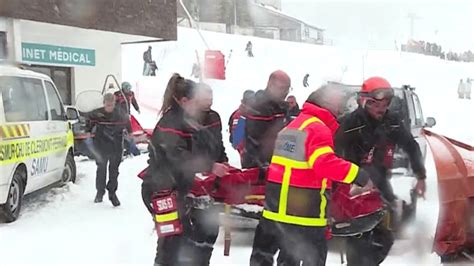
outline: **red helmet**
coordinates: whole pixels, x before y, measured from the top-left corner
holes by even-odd
[[[372,77],[366,80],[365,80],[359,93],[359,103],[368,113],[372,117],[378,120],[382,119],[387,111],[391,101],[394,95],[394,91],[388,81],[383,78],[379,77]]]
[[[363,82],[360,94],[363,97],[373,98],[379,100],[386,98],[391,98],[393,95],[393,90],[390,84],[386,79],[379,77],[371,77]]]

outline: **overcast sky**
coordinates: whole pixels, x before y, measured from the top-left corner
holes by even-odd
[[[299,18],[310,24],[326,29],[325,38],[332,41],[335,45],[355,48],[394,49],[396,39],[399,43],[407,40],[410,36],[410,20],[406,17],[412,13],[418,18],[414,20],[414,39],[440,43],[445,51],[461,52],[470,49],[474,52],[474,0],[282,0],[282,9],[286,13]]]

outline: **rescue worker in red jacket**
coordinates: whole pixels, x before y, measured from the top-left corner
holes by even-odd
[[[344,158],[360,165],[370,173],[373,183],[383,197],[391,205],[388,207],[395,207],[396,196],[393,191],[389,178],[389,171],[391,167],[395,145],[399,145],[408,154],[413,171],[417,177],[416,192],[422,196],[425,192],[425,183],[426,173],[420,148],[418,144],[410,132],[404,125],[401,119],[396,113],[392,113],[389,109],[390,104],[394,96],[394,91],[388,81],[380,77],[373,77],[364,81],[359,96],[359,108],[341,119],[341,125],[335,137],[336,152]],[[348,238],[347,253],[348,265],[361,265],[368,266],[379,265],[386,257],[393,243],[394,237],[389,227],[381,225],[374,230],[356,238]],[[394,210],[390,209],[392,215]]]
[[[338,127],[335,116],[338,112],[337,107],[333,105],[337,97],[343,97],[342,92],[335,90],[329,85],[325,85],[312,93],[304,104],[300,114],[286,127],[278,133],[274,151],[268,173],[263,214],[257,229],[262,233],[254,238],[253,249],[249,265],[273,265],[273,256],[279,248],[282,255],[278,260],[283,265],[316,265],[325,265],[327,253],[326,232],[328,223],[327,218],[327,208],[332,182],[355,183],[361,186],[365,186],[369,180],[368,174],[357,166],[336,156],[333,150],[333,137]]]
[[[166,228],[168,236],[159,236],[155,265],[196,265],[194,261],[201,261],[203,255],[197,246],[199,244],[191,239],[195,229],[190,204],[186,203],[186,197],[192,186],[196,173],[203,172],[211,172],[219,176],[224,176],[227,172],[228,167],[221,163],[217,163],[203,156],[196,147],[196,132],[200,127],[198,122],[201,111],[196,100],[196,85],[193,81],[184,79],[178,74],[174,74],[170,80],[166,89],[161,111],[162,115],[154,130],[149,147],[150,157],[148,161],[149,165],[143,176],[142,197],[148,209],[153,215],[156,223],[172,222],[173,226]],[[175,210],[171,213],[163,215],[159,213],[151,203],[158,197],[168,199],[170,195],[175,196],[177,205]]]

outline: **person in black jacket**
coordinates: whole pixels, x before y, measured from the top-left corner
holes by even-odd
[[[120,202],[116,194],[118,184],[119,166],[121,162],[123,148],[122,144],[123,138],[123,133],[128,123],[128,118],[122,109],[115,106],[115,96],[111,93],[104,94],[104,107],[92,111],[89,115],[90,125],[94,134],[93,142],[97,167],[96,180],[96,185],[97,193],[94,202],[97,203],[102,202],[106,187],[108,191],[109,198],[114,206],[119,206]],[[106,185],[107,173],[107,164],[109,172],[109,180]]]
[[[213,161],[221,163],[227,163],[228,161],[223,142],[221,117],[216,111],[211,109],[213,101],[213,93],[211,87],[204,83],[199,83],[198,85],[196,98],[198,107],[201,112],[199,119],[199,123],[201,127],[198,131],[199,139],[205,142],[202,148],[200,147],[203,153]]]
[[[194,152],[206,160],[223,164],[227,164],[228,160],[223,143],[222,128],[221,118],[217,112],[211,109],[213,98],[213,93],[211,87],[205,83],[200,83],[197,88],[196,99],[200,112],[199,120],[200,128],[194,134],[194,140],[196,144],[192,147],[196,150]],[[195,258],[194,265],[209,265],[214,245],[217,239],[219,231],[219,211],[217,207],[212,204],[209,197],[205,196],[199,199],[199,204],[194,204],[190,214],[193,224],[193,234],[191,238],[197,243],[197,252],[201,254]],[[219,186],[219,181],[216,180],[215,187]]]
[[[131,109],[130,110],[132,104],[134,108],[140,114],[140,109],[136,99],[133,91],[131,91],[132,85],[128,82],[122,82],[121,86],[121,90],[114,93],[116,100],[116,104],[123,110],[121,111],[130,115]],[[126,154],[132,154],[135,156],[139,155],[140,153],[133,139],[128,134],[124,136],[124,143]],[[133,134],[130,121],[127,127],[127,131],[129,134]]]
[[[288,119],[291,121],[295,118],[300,114],[300,109],[295,97],[295,96],[292,95],[288,96],[287,100],[289,110],[288,113]]]
[[[201,111],[195,97],[196,85],[193,81],[184,79],[178,74],[174,74],[170,80],[166,89],[162,107],[160,112],[162,116],[154,130],[149,147],[150,157],[148,161],[149,166],[145,173],[142,186],[142,197],[149,211],[155,214],[151,205],[152,198],[158,193],[165,191],[171,191],[177,195],[177,208],[179,220],[183,227],[183,232],[178,235],[159,237],[155,265],[195,265],[193,261],[202,261],[202,254],[197,246],[197,242],[192,240],[195,222],[190,211],[190,204],[186,204],[185,199],[192,186],[196,173],[203,172],[211,172],[221,177],[227,173],[227,165],[216,163],[207,157],[203,156],[197,146],[199,136],[196,132],[201,128],[199,121]]]
[[[359,108],[342,118],[335,140],[335,150],[342,157],[359,165],[370,173],[372,181],[383,197],[393,207],[396,198],[389,180],[389,171],[391,167],[395,145],[400,145],[409,156],[412,168],[418,179],[416,190],[419,195],[423,195],[425,191],[425,183],[426,173],[420,148],[411,133],[403,124],[400,117],[396,114],[390,112],[388,108],[394,95],[393,90],[390,85],[384,78],[375,77],[365,80],[359,95]],[[386,228],[376,228],[378,229],[359,238],[351,238],[348,242],[348,265],[377,265],[383,261],[393,243],[392,233]],[[373,241],[380,242],[378,246],[372,245]]]
[[[258,91],[255,96],[255,102],[248,111],[246,123],[246,130],[245,149],[242,156],[242,168],[263,167],[270,163],[276,138],[279,131],[288,123],[287,118],[288,106],[285,100],[291,85],[291,79],[285,72],[278,70],[273,72],[270,76],[267,84],[267,88],[263,91]]]
[[[125,112],[129,114],[130,114],[130,108],[132,104],[134,108],[138,113],[140,113],[140,109],[135,97],[134,93],[135,92],[131,91],[132,85],[128,82],[123,82],[121,85],[121,91],[119,91],[115,92],[115,95],[118,106]]]

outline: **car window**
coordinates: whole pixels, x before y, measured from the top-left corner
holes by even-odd
[[[9,122],[36,121],[48,120],[48,116],[46,100],[41,80],[32,78],[12,77],[5,76],[0,78],[0,91],[2,95],[6,121]]]
[[[416,94],[412,94],[413,98],[415,114],[415,124],[418,126],[422,126],[424,125],[424,121],[422,111],[420,102],[418,97]]]
[[[413,100],[411,97],[408,97],[407,103],[409,112],[410,126],[416,126],[416,122],[415,111]]]
[[[59,120],[63,121],[66,120],[64,108],[58,95],[52,83],[48,81],[45,81],[45,87],[49,104],[50,108],[51,119],[54,120]]]

